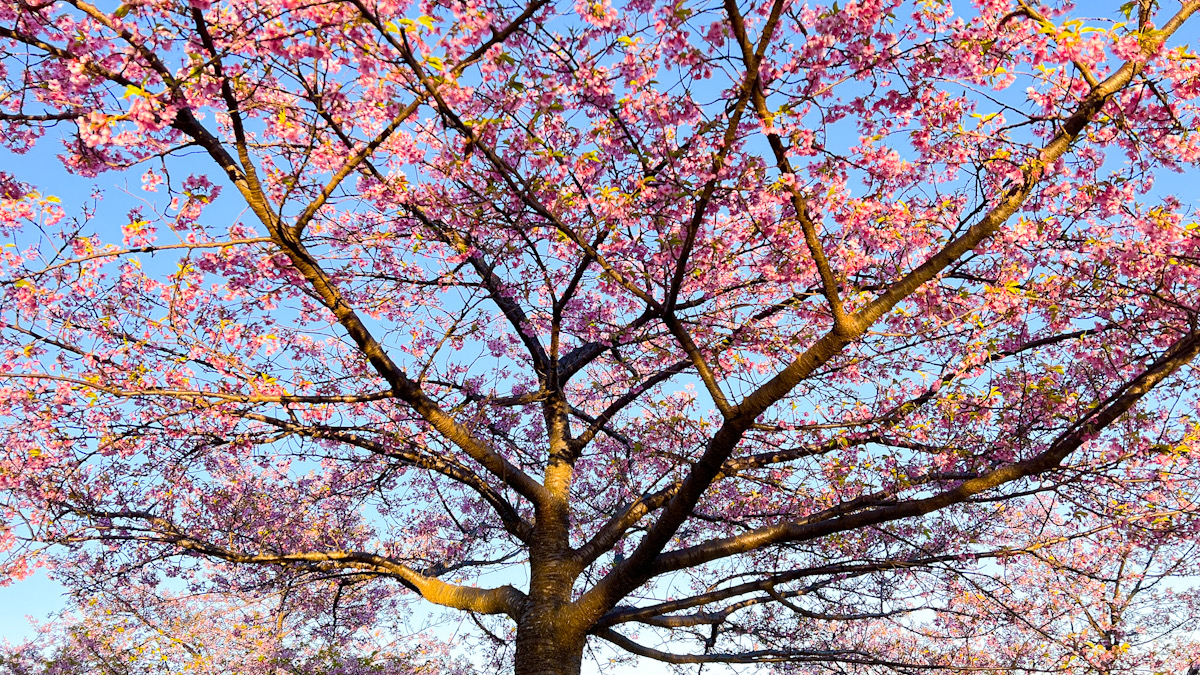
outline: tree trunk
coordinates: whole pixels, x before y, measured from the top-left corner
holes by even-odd
[[[570,550],[567,534],[569,530],[569,514],[564,500],[552,500],[539,506],[535,518],[537,532],[530,548],[530,581],[528,594],[517,622],[515,675],[580,675],[587,628],[570,606],[573,584],[580,570],[566,553]],[[565,491],[568,485],[564,483],[558,487]]]
[[[580,675],[582,655],[587,637],[556,619],[558,613],[553,611],[539,611],[535,608],[527,612],[518,625],[516,644],[515,675]]]

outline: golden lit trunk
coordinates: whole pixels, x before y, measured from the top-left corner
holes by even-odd
[[[527,612],[518,625],[515,660],[515,675],[579,675],[581,667],[582,655],[586,637],[557,621],[558,611],[539,611],[535,607]]]
[[[586,626],[582,625],[578,612],[571,605],[572,587],[580,569],[562,554],[566,549],[566,513],[560,502],[558,509],[548,508],[538,514],[540,524],[554,524],[547,536],[535,542],[531,551],[531,575],[529,592],[517,622],[515,675],[578,675],[581,669],[582,655],[586,640]]]

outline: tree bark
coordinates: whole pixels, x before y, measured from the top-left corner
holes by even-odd
[[[553,501],[542,505],[535,518],[541,531],[531,547],[529,591],[517,621],[515,675],[578,675],[581,669],[582,655],[587,638],[585,622],[571,606],[572,588],[580,570],[564,553],[569,549],[567,538],[568,520],[564,501]]]
[[[582,656],[587,636],[559,618],[560,613],[553,608],[530,607],[518,624],[515,660],[515,675],[580,675]]]

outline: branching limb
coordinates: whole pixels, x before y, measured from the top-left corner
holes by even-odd
[[[103,511],[58,504],[60,508],[84,517],[109,522],[104,528],[127,531],[131,534],[98,535],[93,537],[75,537],[72,541],[132,539],[169,545],[181,551],[237,564],[281,566],[304,566],[319,570],[332,569],[356,569],[383,574],[394,577],[429,601],[442,606],[484,614],[506,614],[516,619],[525,598],[525,594],[509,585],[488,589],[451,584],[415,570],[403,562],[390,557],[363,551],[330,550],[283,553],[265,552],[256,553],[240,551],[189,536],[166,518],[144,511]],[[138,521],[147,524],[141,527],[131,524],[122,528],[110,523],[115,520]]]
[[[521,516],[511,504],[490,485],[474,472],[449,457],[389,446],[351,431],[308,426],[264,415],[243,412],[242,417],[266,423],[303,437],[333,440],[364,449],[376,454],[399,460],[407,464],[429,470],[452,479],[472,489],[493,507],[508,532],[522,541],[529,542],[534,527]]]
[[[797,663],[836,663],[885,667],[896,670],[918,672],[929,670],[962,670],[956,666],[927,663],[908,663],[875,657],[867,653],[855,650],[841,650],[767,649],[730,653],[676,654],[644,646],[610,629],[604,629],[594,634],[631,653],[665,663],[678,664],[702,664],[713,663],[736,664]]]
[[[838,291],[839,283],[825,253],[814,222],[810,216],[807,200],[795,184],[791,182],[789,186],[792,204],[804,235],[806,245],[817,268],[822,284],[822,290],[828,303],[833,319],[834,332],[848,334],[853,332]],[[786,176],[793,176],[795,172],[787,156],[787,151],[774,125],[774,114],[769,110],[761,80],[756,78],[751,84],[750,94],[760,121],[767,131],[768,141],[776,161],[777,168]],[[773,22],[769,22],[757,50],[752,45],[747,34],[743,18],[735,0],[725,0],[725,8],[734,37],[742,51],[742,59],[747,71],[758,72]],[[782,2],[775,2],[772,16],[776,21],[782,8]]]
[[[1029,459],[1000,467],[976,477],[965,480],[956,487],[930,497],[891,504],[813,523],[792,522],[761,528],[736,536],[715,540],[661,555],[650,566],[651,576],[696,565],[778,543],[808,541],[832,534],[923,515],[963,502],[978,494],[1024,478],[1056,470],[1069,455],[1120,417],[1159,383],[1191,362],[1200,351],[1200,334],[1189,334],[1177,341],[1163,356],[1105,400],[1099,403],[1062,433],[1047,449]]]

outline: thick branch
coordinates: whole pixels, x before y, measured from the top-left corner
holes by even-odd
[[[175,547],[183,551],[237,564],[266,565],[310,565],[318,568],[326,567],[369,570],[395,577],[430,602],[447,607],[486,614],[506,614],[516,619],[526,598],[523,593],[509,585],[491,589],[486,589],[450,584],[417,571],[396,559],[367,552],[335,550],[285,553],[251,553],[235,551],[213,543],[196,539],[185,534],[166,518],[142,511],[96,511],[60,504],[64,509],[82,516],[106,520],[123,519],[144,521],[154,529],[149,530],[150,540]]]
[[[826,663],[835,662],[865,665],[876,665],[920,669],[938,669],[951,667],[926,664],[909,664],[874,658],[865,653],[849,650],[811,650],[795,649],[789,650],[767,649],[733,653],[678,654],[646,647],[610,629],[604,629],[594,634],[634,654],[671,664],[695,664],[714,663],[737,664],[806,662]]]
[[[831,311],[835,333],[850,333],[850,324],[838,292],[838,282],[820,241],[815,224],[810,217],[807,201],[793,182],[789,187],[792,203],[803,232],[807,247],[817,268],[822,284],[822,289]],[[768,142],[776,161],[777,168],[786,176],[793,176],[794,172],[781,139],[774,126],[774,115],[769,110],[761,81],[755,78],[750,92],[760,121],[767,131]],[[753,49],[746,32],[744,22],[735,0],[725,0],[725,6],[735,38],[741,48],[743,63],[748,71],[758,72],[764,46],[761,42],[757,53]],[[764,32],[763,43],[768,39],[769,33]],[[781,3],[777,2],[775,11],[778,12]]]

